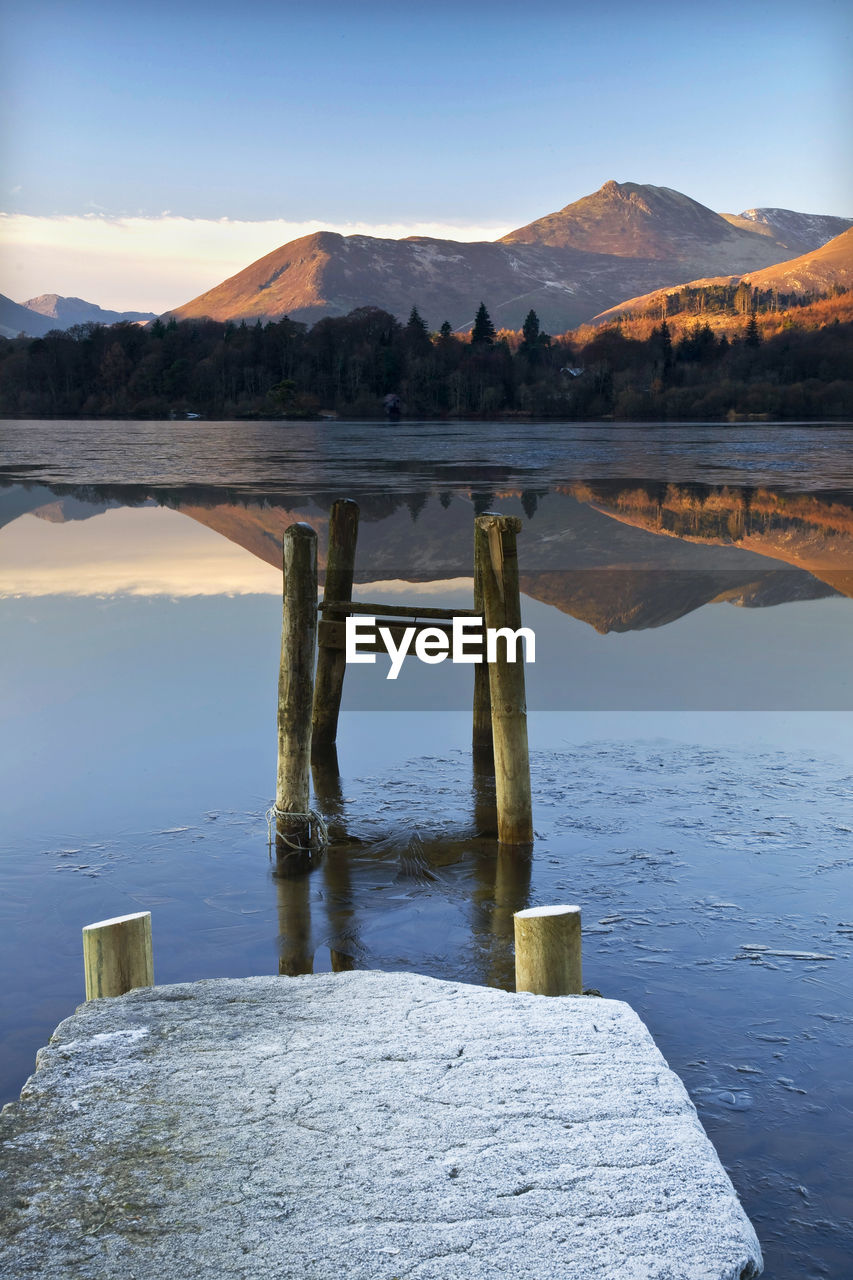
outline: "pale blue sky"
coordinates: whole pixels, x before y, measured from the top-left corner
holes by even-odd
[[[19,301],[47,292],[87,297],[108,307],[164,310],[200,293],[286,241],[319,228],[399,236],[418,232],[461,239],[490,239],[596,190],[608,178],[674,187],[721,212],[760,205],[853,216],[850,6],[833,0],[688,4],[634,0],[435,3],[305,3],[207,0],[112,0],[0,0],[5,36],[0,65],[6,88],[0,173],[0,290]]]
[[[233,3],[151,0],[143,4],[32,0],[4,6],[7,100],[2,209],[29,214],[175,214],[203,218],[364,220],[437,219],[522,223],[594,190],[609,178],[673,186],[718,209],[735,212],[754,203],[853,215],[850,160],[851,8],[831,0],[690,4],[658,3],[445,3]]]

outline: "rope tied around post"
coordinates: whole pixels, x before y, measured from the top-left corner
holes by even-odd
[[[329,846],[329,835],[327,825],[322,816],[312,809],[308,809],[305,813],[281,809],[274,803],[265,813],[268,829],[268,847],[272,849],[273,839],[273,825],[276,825],[276,840],[285,844],[295,851],[304,851],[304,845],[288,838],[286,834],[278,829],[278,818],[284,818],[290,820],[303,820],[308,826],[310,848],[320,854]]]

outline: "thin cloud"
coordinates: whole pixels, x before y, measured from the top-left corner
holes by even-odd
[[[115,218],[92,212],[83,215],[42,217],[0,212],[0,237],[4,243],[0,277],[0,291],[19,301],[45,293],[82,297],[108,308],[164,311],[190,300],[286,242],[322,230],[395,239],[415,235],[465,241],[494,240],[511,228],[505,224],[464,224],[436,222],[342,223],[277,220],[257,221],[193,219],[167,214],[156,217],[131,216]]]

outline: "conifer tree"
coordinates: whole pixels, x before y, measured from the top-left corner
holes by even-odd
[[[428,328],[425,322],[420,315],[416,307],[413,304],[406,326],[407,330],[413,333],[428,335]]]
[[[415,355],[425,355],[431,348],[431,344],[428,327],[415,306],[413,306],[404,330],[404,336],[406,344],[411,353]]]
[[[761,335],[758,325],[755,311],[753,311],[750,316],[745,332],[744,342],[747,347],[756,348],[761,344]]]
[[[530,348],[536,346],[539,340],[540,332],[540,323],[535,311],[531,309],[528,313],[524,321],[522,329],[523,341],[526,347]]]
[[[672,342],[670,330],[665,317],[661,323],[659,331],[665,367],[672,363]]]
[[[484,303],[481,301],[474,323],[471,336],[471,344],[493,345],[496,335],[496,331]]]

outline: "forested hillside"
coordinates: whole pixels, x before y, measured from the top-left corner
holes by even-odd
[[[743,314],[729,334],[715,331],[705,318],[687,313],[655,323],[649,317],[553,337],[541,333],[536,315],[530,311],[522,332],[496,331],[484,306],[471,334],[455,336],[448,323],[431,335],[415,309],[406,325],[378,308],[361,308],[344,317],[324,318],[311,327],[289,320],[247,326],[201,320],[151,325],[79,326],[38,339],[0,340],[0,415],[23,417],[83,416],[159,418],[190,413],[209,418],[296,418],[328,413],[359,417],[383,416],[388,396],[398,397],[408,417],[527,415],[571,418],[663,419],[813,418],[853,416],[853,319],[848,295],[788,311]]]

